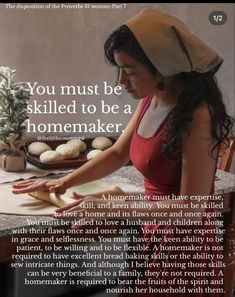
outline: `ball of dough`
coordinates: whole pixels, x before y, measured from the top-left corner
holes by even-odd
[[[87,155],[87,160],[93,159],[94,158],[98,155],[104,151],[97,149],[93,150],[91,150]]]
[[[43,153],[47,151],[51,150],[51,147],[45,143],[41,142],[32,142],[28,147],[28,149],[29,153],[36,156],[40,156]]]
[[[112,142],[109,138],[105,137],[96,137],[92,142],[92,148],[102,150],[104,150],[111,146],[112,146],[113,143]]]
[[[64,159],[63,155],[62,155],[58,152],[52,150],[44,152],[40,156],[40,161],[43,163],[51,163],[61,161]]]
[[[56,152],[59,152],[62,156],[63,154],[64,159],[71,159],[78,158],[80,154],[80,152],[78,148],[77,147],[66,143],[67,144],[62,144],[58,146],[57,145]]]
[[[73,146],[75,146],[80,150],[78,151],[82,152],[86,151],[87,148],[86,143],[81,140],[77,139],[72,139],[68,141],[67,144],[69,144]]]

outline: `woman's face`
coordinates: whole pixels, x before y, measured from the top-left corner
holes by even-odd
[[[136,99],[140,99],[149,95],[156,93],[159,80],[158,76],[151,73],[149,69],[144,65],[124,52],[120,52],[114,54],[115,61],[120,69],[119,83],[123,85],[123,86],[127,91],[129,93]]]

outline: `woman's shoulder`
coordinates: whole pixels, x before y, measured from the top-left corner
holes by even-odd
[[[207,138],[210,137],[211,131],[211,116],[209,108],[206,104],[201,104],[195,109],[192,115],[192,120],[188,123],[187,128],[188,133],[192,136],[194,135],[197,139],[198,136],[199,138],[203,137]]]
[[[212,121],[210,112],[209,107],[205,104],[200,104],[194,111],[192,115],[192,120],[188,122],[185,133],[183,134],[182,143],[184,154],[187,154],[191,156],[191,152],[195,153],[196,152],[199,156],[199,152],[201,152],[206,148],[211,148],[211,144],[215,145],[214,144],[213,137],[211,133],[212,125]]]
[[[193,114],[193,121],[201,121],[205,122],[203,121],[210,122],[211,120],[211,116],[209,108],[207,104],[205,103],[200,104],[194,111]]]

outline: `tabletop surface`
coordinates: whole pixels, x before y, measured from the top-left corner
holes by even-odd
[[[127,192],[144,192],[143,182],[143,178],[141,174],[132,166],[125,166],[108,176],[103,179],[113,185],[118,186]],[[15,228],[19,228],[24,226],[28,226],[27,219],[35,220],[35,219],[39,222],[47,219],[49,220],[54,218],[48,217],[36,216],[26,216],[14,215],[0,214],[0,236],[6,236],[11,234],[11,230]],[[215,188],[215,194],[223,194],[233,192],[235,192],[235,175],[231,173],[224,172],[218,169],[216,173]]]

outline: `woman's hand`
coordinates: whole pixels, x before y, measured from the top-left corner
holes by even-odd
[[[95,220],[103,220],[109,218],[120,218],[120,209],[114,201],[110,200],[101,200],[100,198],[92,196],[83,196],[73,192],[73,196],[77,201],[68,205],[65,207],[57,209],[54,216],[56,218],[69,218],[69,217],[78,219],[75,224],[72,225],[72,228],[78,228],[83,225],[88,221]],[[121,202],[118,202],[119,206],[126,203],[125,201]],[[108,215],[112,213],[112,216]]]
[[[66,192],[66,188],[65,183],[62,179],[55,180],[37,179],[30,179],[13,185],[13,190],[11,191],[15,194],[19,194],[28,193],[35,191],[43,191],[48,192],[46,191],[62,194]]]

